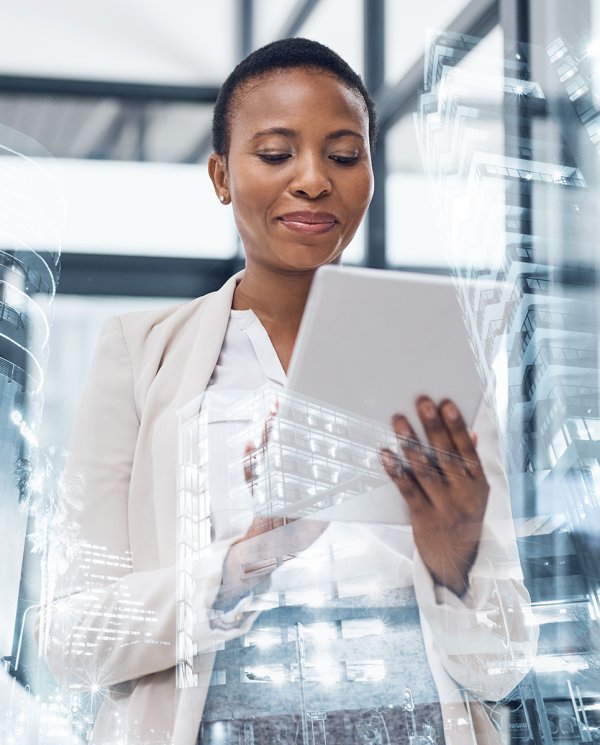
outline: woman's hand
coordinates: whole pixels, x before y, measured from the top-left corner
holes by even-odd
[[[415,543],[434,580],[460,596],[466,591],[468,584],[468,573],[476,557],[489,493],[489,487],[476,450],[476,440],[469,432],[460,412],[453,402],[446,400],[437,407],[429,397],[421,397],[417,402],[417,410],[431,447],[424,446],[420,443],[406,417],[397,413],[393,418],[392,424],[403,452],[405,463],[392,451],[385,449],[381,454],[383,466],[404,497],[410,509]]]
[[[270,582],[269,576],[276,568],[311,546],[327,527],[329,523],[306,517],[301,519],[264,515],[256,515],[243,537],[230,547],[226,557],[223,570],[222,588],[219,594],[220,602],[227,598],[227,603],[250,592],[265,592]],[[265,423],[262,432],[260,444],[248,443],[245,449],[244,467],[244,477],[250,491],[254,494],[254,487],[258,477],[257,461],[264,457],[276,411],[276,407]]]
[[[229,549],[224,563],[221,590],[213,607],[231,607],[243,597],[251,592],[255,594],[266,592],[270,585],[270,575],[279,566],[311,546],[327,527],[328,523],[321,521],[307,518],[291,520],[256,517],[245,535]]]

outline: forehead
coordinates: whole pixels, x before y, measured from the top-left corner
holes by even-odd
[[[332,73],[319,69],[294,69],[275,70],[243,83],[235,92],[231,105],[230,128],[232,139],[237,134],[242,135],[250,130],[261,129],[278,125],[293,126],[294,128],[333,124],[335,119],[335,126],[350,125],[368,134],[368,112],[362,95]]]

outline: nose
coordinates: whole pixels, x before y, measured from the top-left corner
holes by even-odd
[[[305,155],[296,157],[296,168],[290,185],[290,189],[294,195],[311,199],[315,199],[331,192],[332,185],[327,171],[327,167],[322,158],[319,154],[306,153]]]

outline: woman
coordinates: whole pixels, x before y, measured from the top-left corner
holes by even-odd
[[[63,600],[50,608],[46,653],[59,678],[99,691],[105,699],[94,729],[94,743],[125,741],[195,744],[212,666],[212,654],[200,655],[205,665],[196,688],[175,690],[176,410],[206,389],[253,388],[271,378],[283,382],[315,269],[327,263],[338,262],[361,222],[374,191],[371,158],[376,129],[374,107],[359,77],[330,49],[303,39],[286,39],[262,48],[243,61],[225,82],[216,105],[213,124],[214,152],[209,159],[209,173],[221,204],[231,204],[246,254],[246,269],[216,292],[177,309],[112,318],[103,330],[74,433],[69,471],[74,483],[83,482],[82,508],[77,518],[83,547],[75,569],[63,582]],[[411,472],[403,471],[395,454],[385,453],[382,461],[411,509],[415,553],[411,564],[422,615],[439,663],[438,688],[452,688],[453,680],[489,699],[507,694],[524,674],[536,637],[520,610],[528,599],[516,573],[498,578],[476,570],[484,561],[481,540],[489,513],[509,515],[503,485],[491,491],[473,441],[452,401],[440,405],[425,397],[418,402],[418,413],[433,446],[455,452],[459,464],[431,478],[418,448],[405,448]],[[251,584],[240,578],[240,568],[259,542],[268,553],[279,529],[300,549],[309,545],[322,530],[293,525],[270,531],[255,522],[245,535],[215,541],[210,559],[206,558],[198,602],[204,617],[198,652],[246,631],[255,616],[237,612],[216,624],[212,607],[222,599],[218,589],[235,584],[230,599],[243,599]],[[392,422],[398,435],[413,435],[408,418],[397,414]],[[478,622],[478,611],[498,610],[496,621]],[[486,446],[488,463],[495,459],[493,442]],[[500,617],[505,606],[513,609],[510,619]],[[511,645],[504,644],[509,621]],[[507,565],[515,562],[509,546]]]

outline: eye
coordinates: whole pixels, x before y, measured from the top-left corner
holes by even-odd
[[[333,155],[329,156],[333,161],[339,165],[346,166],[350,166],[355,164],[359,160],[360,156],[357,154],[351,156]]]
[[[291,154],[287,153],[257,153],[258,157],[264,162],[272,164],[282,163],[283,162],[291,157]]]

